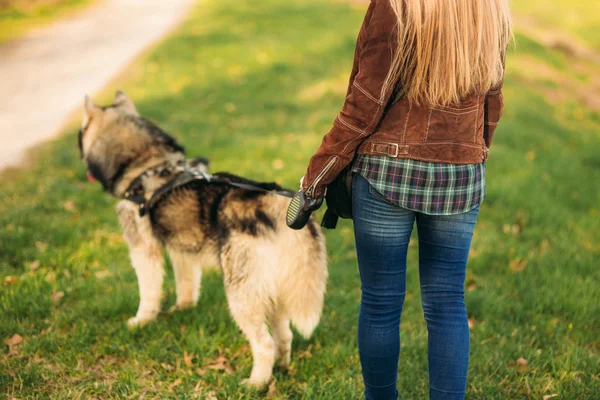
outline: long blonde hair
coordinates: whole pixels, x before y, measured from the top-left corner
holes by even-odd
[[[384,94],[393,89],[399,81],[403,94],[412,102],[419,104],[426,103],[433,106],[441,106],[458,103],[469,94],[487,92],[503,79],[505,51],[512,37],[511,21],[508,6],[508,0],[389,0],[398,18],[397,31],[397,52],[383,87]]]

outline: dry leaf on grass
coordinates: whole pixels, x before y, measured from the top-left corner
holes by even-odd
[[[513,260],[512,260],[509,265],[510,269],[514,271],[519,272],[524,270],[528,263],[528,261],[526,260],[522,260],[521,258],[517,258]]]
[[[528,367],[527,368],[528,362],[528,361],[522,357],[521,357],[516,361],[517,365],[517,371],[519,372],[523,372],[527,371]]]
[[[65,210],[70,211],[72,211],[74,209],[74,205],[73,201],[69,200],[67,200],[64,204],[64,206]]]
[[[37,260],[31,262],[29,266],[30,270],[33,271],[37,270],[39,268],[40,264],[41,263]]]
[[[112,273],[108,270],[105,270],[96,272],[95,273],[96,278],[101,280],[112,275]]]
[[[222,355],[220,356],[214,360],[210,361],[206,368],[214,370],[224,371],[232,376],[235,372],[231,366],[230,367],[228,359],[224,356]]]
[[[64,292],[54,292],[50,297],[51,301],[55,304],[58,304],[60,301],[64,296]]]
[[[16,284],[18,282],[18,278],[15,276],[6,276],[4,279],[4,283],[8,285]]]
[[[206,398],[204,399],[209,400],[218,400],[218,398],[216,396],[214,391],[212,391],[206,394]]]
[[[9,338],[5,340],[5,343],[10,347],[19,345],[23,343],[23,339],[21,335],[17,334],[15,334]]]
[[[266,397],[269,398],[273,398],[277,396],[278,390],[276,386],[275,380],[273,379],[269,385],[267,395]]]
[[[308,358],[312,358],[312,354],[311,352],[313,345],[311,344],[309,344],[307,348],[304,350],[298,353],[298,354],[297,358],[300,359]]]
[[[553,394],[549,395],[545,395],[543,396],[543,400],[548,400],[552,398],[558,397],[558,394]]]
[[[184,362],[187,367],[192,367],[193,365],[194,354],[188,354],[187,351],[184,351],[184,359],[183,357]]]
[[[183,323],[180,327],[180,334],[183,335],[184,335],[186,329],[186,325],[184,324]]]
[[[174,370],[174,367],[172,365],[164,363],[160,363],[161,367],[168,371],[170,371]]]
[[[178,378],[178,379],[174,381],[174,382],[169,385],[169,390],[171,390],[175,387],[181,384],[181,378]]]

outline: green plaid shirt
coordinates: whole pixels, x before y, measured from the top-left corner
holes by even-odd
[[[480,205],[484,198],[486,190],[485,173],[485,164],[462,165],[434,163],[382,156],[364,155],[359,155],[354,163],[352,171],[365,177],[383,199],[404,208],[430,215],[449,215],[467,212]]]

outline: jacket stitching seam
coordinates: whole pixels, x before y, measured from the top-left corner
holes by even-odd
[[[436,111],[444,113],[446,113],[459,116],[464,115],[470,114],[474,112],[479,112],[478,108],[469,109],[465,111],[461,112],[457,112],[446,110],[435,108],[431,108],[431,111]]]
[[[372,101],[380,105],[383,105],[383,101],[377,99],[369,93],[363,88],[355,81],[354,80],[353,84],[356,88],[368,98]]]
[[[431,116],[433,111],[434,110],[430,109],[426,132],[425,137],[423,140],[423,141],[427,141],[428,137],[429,130],[431,121]]]
[[[402,141],[403,142],[404,142],[406,134],[407,128],[408,123],[412,109],[412,104],[409,104],[409,109],[407,114],[406,119],[404,126],[404,128],[401,139]]]
[[[347,122],[339,115],[338,116],[338,120],[344,125],[348,128],[356,132],[361,134],[361,136],[365,135],[368,133],[359,128],[354,126]]]
[[[473,143],[476,143],[477,141],[477,135],[479,128],[478,130],[479,112],[480,108],[481,100],[480,96],[478,96],[478,102],[477,107],[476,120],[475,127],[473,135]]]
[[[452,144],[477,149],[481,147],[476,144],[474,145],[468,142],[462,142],[452,141],[446,140],[448,141],[441,141],[422,143],[424,142],[409,142],[397,144],[401,147],[404,146],[422,146],[420,147],[434,145],[448,144]],[[376,144],[385,145],[396,144],[396,143],[385,141],[376,140],[368,142],[372,144]]]

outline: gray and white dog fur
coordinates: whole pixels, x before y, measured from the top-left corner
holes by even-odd
[[[195,181],[169,193],[144,216],[140,216],[138,205],[123,199],[117,204],[117,213],[139,283],[140,301],[137,314],[127,322],[131,326],[139,326],[155,320],[160,312],[163,280],[163,250],[168,252],[174,268],[177,300],[174,309],[194,307],[199,300],[202,269],[220,265],[229,308],[234,319],[250,343],[253,359],[252,375],[244,382],[262,388],[271,380],[274,363],[278,359],[281,366],[289,366],[292,337],[290,321],[303,337],[310,337],[321,317],[327,278],[327,267],[325,243],[322,231],[313,219],[299,232],[286,227],[285,214],[289,200],[271,193],[254,192],[204,181]],[[132,101],[121,91],[117,91],[112,106],[98,107],[86,96],[84,103],[84,115],[79,137],[79,147],[90,174],[113,196],[120,199],[133,180],[147,170],[159,164],[185,162],[184,149],[170,136],[155,125],[139,115]],[[150,175],[142,179],[143,193],[147,201],[162,186],[174,177],[173,173]],[[256,184],[267,189],[281,189],[276,184],[258,183],[228,174],[214,174],[236,181]],[[207,168],[207,162],[196,161],[196,168]]]

